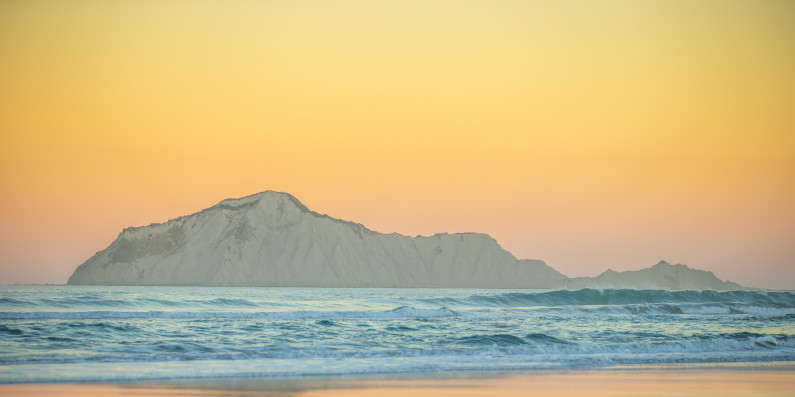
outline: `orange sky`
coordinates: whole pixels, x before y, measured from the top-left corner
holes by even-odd
[[[542,259],[568,276],[595,275],[609,267],[618,270],[644,268],[662,259],[716,272],[719,277],[754,286],[795,289],[795,62],[795,1],[271,1],[7,1],[0,2],[0,283],[63,283],[78,264],[109,244],[124,227],[159,222],[203,209],[221,200],[270,189],[290,192],[315,211],[362,223],[373,230],[413,235],[468,231],[489,233],[517,257]]]

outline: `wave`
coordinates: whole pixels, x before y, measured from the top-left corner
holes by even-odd
[[[384,372],[473,369],[480,370],[497,369],[568,368],[572,369],[618,365],[636,365],[678,363],[762,362],[795,361],[795,339],[792,335],[739,332],[716,335],[697,335],[692,338],[660,340],[651,337],[646,343],[618,344],[578,343],[546,334],[513,335],[509,334],[475,334],[460,338],[451,338],[447,344],[435,348],[350,351],[291,349],[264,350],[260,347],[240,348],[216,348],[197,342],[162,341],[146,347],[136,347],[136,353],[121,357],[115,354],[101,354],[76,360],[66,355],[54,354],[39,358],[6,356],[0,359],[0,365],[54,365],[56,370],[67,364],[95,364],[104,366],[94,367],[97,372],[112,371],[129,363],[137,368],[181,361],[180,365],[161,368],[170,371],[182,368],[187,371],[179,376],[195,376],[191,364],[217,369],[227,365],[237,371],[231,376],[240,376],[240,372],[252,367],[252,360],[264,360],[258,367],[267,371],[280,371],[280,364],[297,366],[294,373],[270,372],[257,374],[271,376],[333,374],[325,371],[338,370],[349,373],[376,370]],[[89,381],[94,379],[54,377],[51,381]],[[5,378],[0,370],[0,382],[19,382],[22,378]],[[391,361],[407,366],[398,368],[387,364]],[[69,376],[80,376],[79,371],[72,371]],[[219,373],[208,373],[207,377],[218,377]],[[328,366],[329,360],[333,360],[338,365]],[[29,381],[43,381],[40,377]],[[126,376],[123,371],[115,376]],[[106,363],[118,363],[111,366]]]
[[[786,291],[726,291],[696,290],[682,291],[615,289],[600,290],[596,289],[582,289],[577,291],[562,290],[543,292],[514,292],[491,295],[481,294],[472,295],[466,298],[448,297],[426,299],[423,301],[453,307],[464,306],[487,307],[546,307],[569,306],[626,305],[650,304],[709,303],[721,305],[745,305],[769,308],[795,309],[795,293]]]
[[[465,337],[456,339],[455,341],[465,344],[500,346],[508,346],[525,345],[529,343],[522,338],[509,334],[496,334],[492,335],[478,335]]]
[[[188,299],[176,301],[174,300],[148,298],[146,299],[141,299],[141,302],[163,306],[172,307],[189,306],[212,307],[217,307],[221,308],[230,307],[239,308],[237,307],[250,308],[258,307],[263,303],[258,303],[250,300],[239,298],[224,298],[202,299]],[[270,306],[282,306],[274,302],[266,302]]]
[[[795,316],[795,307],[789,308],[750,306],[735,304],[717,304],[713,303],[699,304],[683,303],[679,304],[646,304],[591,306],[560,306],[523,308],[535,312],[553,315],[569,315],[573,313],[591,315],[718,315],[739,315],[766,317],[780,317]]]
[[[575,345],[576,343],[568,341],[542,333],[527,334],[523,337],[510,334],[494,334],[472,335],[460,338],[456,338],[451,341],[454,343],[460,343],[470,345],[495,346],[509,346],[532,345],[538,346],[545,345]]]
[[[24,332],[20,329],[9,327],[5,325],[0,324],[0,334],[11,335],[20,335]]]
[[[88,311],[56,312],[52,311],[40,312],[0,312],[0,320],[90,320],[113,319],[240,319],[287,320],[360,319],[388,319],[411,318],[433,318],[458,316],[456,312],[445,307],[434,309],[423,309],[406,306],[402,306],[391,310],[349,311],[296,311],[274,312],[242,311]]]

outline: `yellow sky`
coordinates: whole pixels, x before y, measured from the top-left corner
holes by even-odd
[[[743,284],[795,289],[795,128],[795,2],[787,1],[78,1],[0,1],[0,282],[64,282],[74,267],[111,242],[122,228],[158,222],[205,208],[223,199],[270,189],[290,192],[312,209],[364,224],[377,231],[410,234],[469,231],[487,232],[518,257],[540,258],[569,276],[594,275],[609,267],[620,270],[647,266],[663,259],[709,270]]]

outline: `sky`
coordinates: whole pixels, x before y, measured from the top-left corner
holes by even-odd
[[[0,283],[64,283],[78,265],[111,243],[125,227],[146,225],[199,211],[222,200],[269,190],[290,192],[312,210],[363,224],[374,231],[412,235],[461,232],[486,232],[518,258],[541,259],[568,276],[594,276],[605,270],[641,269],[662,260],[714,272],[719,278],[757,287],[795,290],[795,1],[567,1],[353,1],[7,0],[0,2]]]

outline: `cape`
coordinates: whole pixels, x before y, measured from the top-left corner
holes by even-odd
[[[310,210],[289,193],[268,191],[237,199],[228,199],[199,212],[162,223],[124,229],[113,243],[77,267],[67,283],[75,285],[160,285],[215,286],[313,287],[483,288],[521,288],[546,289],[604,287],[630,288],[635,285],[647,288],[684,289],[740,289],[740,285],[721,281],[711,273],[660,262],[651,269],[670,269],[648,273],[606,273],[594,278],[569,278],[539,260],[517,259],[486,234],[474,233],[441,234],[411,237],[395,233],[385,234],[370,230],[360,224],[333,218]]]

